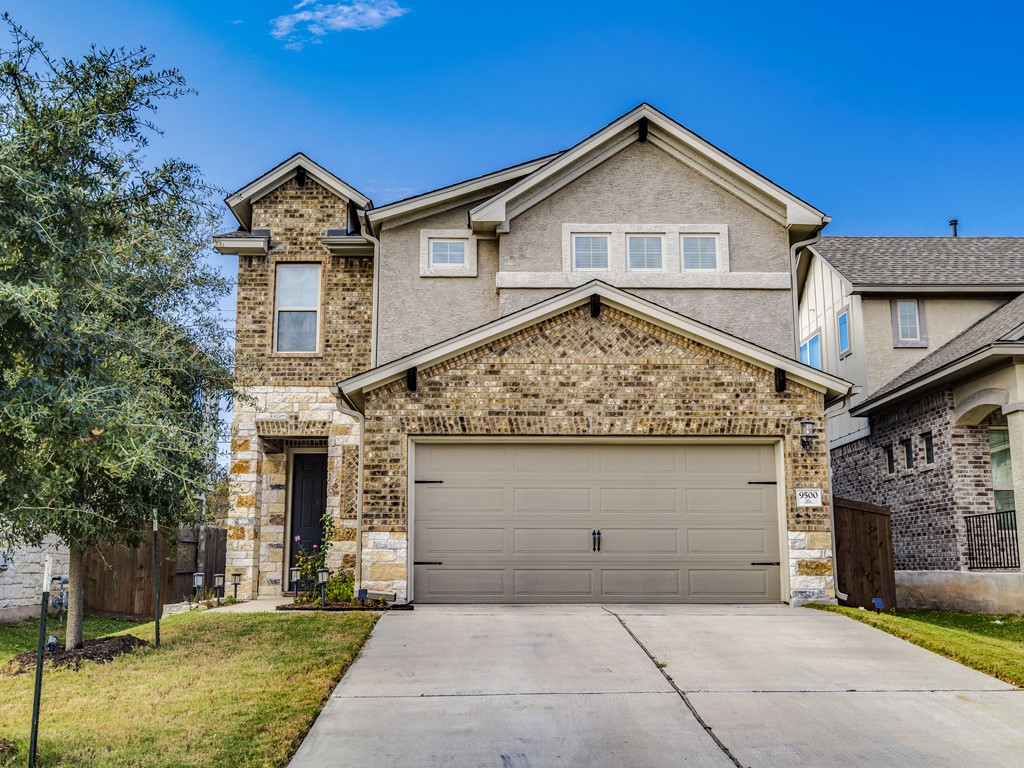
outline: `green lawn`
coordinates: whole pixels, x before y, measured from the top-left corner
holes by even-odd
[[[17,654],[37,648],[39,622],[37,618],[10,623],[0,624],[0,667]],[[140,623],[135,621],[100,617],[85,617],[83,624],[84,639],[90,639],[130,629]],[[64,626],[56,615],[51,615],[48,621],[47,634],[58,636],[62,646],[65,638]]]
[[[958,611],[900,610],[894,613],[881,613],[831,605],[810,605],[811,608],[842,614],[875,627],[965,665],[1020,687],[1024,687],[1024,614],[995,615],[981,614]]]
[[[284,766],[319,712],[331,689],[363,645],[379,614],[363,612],[310,614],[221,614],[215,611],[174,616],[161,622],[161,649],[144,649],[104,665],[85,662],[79,671],[49,669],[44,673],[39,768],[50,766],[131,766],[135,768],[193,766],[234,768]],[[0,680],[0,739],[14,739],[18,745],[18,755],[0,766],[24,765],[27,756],[33,679],[30,674]],[[134,625],[130,633],[152,642],[153,624]],[[4,637],[0,647],[14,647],[16,642]]]

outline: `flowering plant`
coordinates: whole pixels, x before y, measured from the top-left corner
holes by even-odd
[[[295,602],[299,601],[299,592],[304,587],[308,588],[308,599],[314,599],[317,581],[316,576],[319,569],[324,568],[333,536],[334,526],[334,520],[329,510],[326,510],[321,518],[322,526],[321,542],[312,544],[308,553],[299,535],[294,536],[295,551],[294,564],[299,570],[299,581],[296,585]]]

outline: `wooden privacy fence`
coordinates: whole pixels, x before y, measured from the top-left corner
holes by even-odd
[[[836,542],[835,564],[839,589],[848,595],[846,600],[840,600],[840,604],[855,607],[873,608],[872,598],[881,598],[886,611],[897,608],[891,522],[891,513],[888,508],[862,502],[838,498],[833,498]]]
[[[87,553],[85,559],[85,604],[87,612],[105,613],[137,617],[152,616],[154,597],[154,567],[151,537],[141,547],[107,546]],[[206,584],[212,587],[214,573],[224,573],[226,554],[226,530],[208,527],[197,537],[193,531],[183,530],[176,541],[169,543],[163,536],[159,537],[160,586],[161,604],[168,604],[183,601],[192,594],[192,576],[199,569],[201,552]]]

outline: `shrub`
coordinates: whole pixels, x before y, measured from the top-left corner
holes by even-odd
[[[349,602],[353,599],[354,593],[354,579],[352,575],[347,573],[342,573],[329,579],[326,586],[326,602],[331,603],[336,603]]]

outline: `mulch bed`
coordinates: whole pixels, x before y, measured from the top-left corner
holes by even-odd
[[[325,611],[330,612],[355,611],[413,610],[413,605],[390,605],[382,606],[375,602],[333,603],[327,603],[324,607],[318,603],[289,604],[276,606],[276,610],[281,611]]]
[[[99,663],[109,663],[122,654],[129,653],[140,647],[147,647],[151,644],[132,635],[128,634],[95,639],[86,641],[82,648],[69,651],[59,648],[53,653],[46,651],[44,655],[44,664],[52,668],[61,667],[78,670],[84,660]],[[7,665],[0,667],[0,676],[13,676],[35,671],[37,651],[33,650],[16,655]]]

